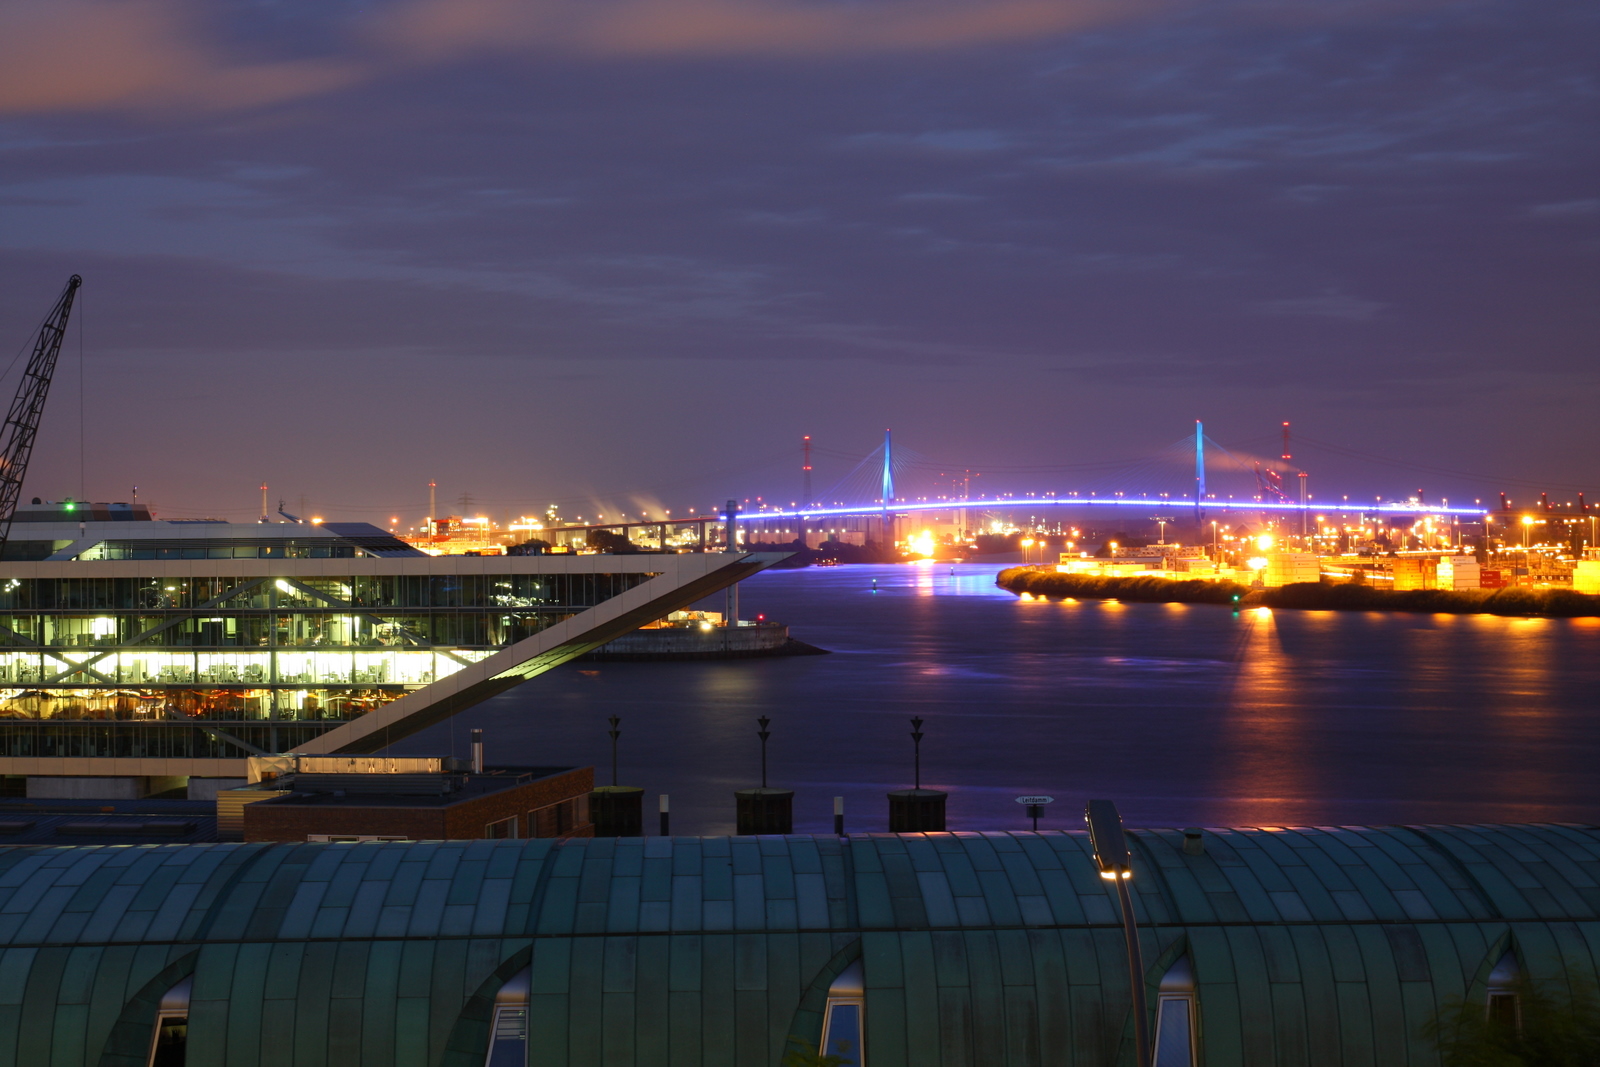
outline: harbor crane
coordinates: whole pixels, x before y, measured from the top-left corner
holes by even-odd
[[[74,273],[41,327],[30,358],[0,433],[0,554],[4,551],[18,504],[25,477],[75,296],[82,283],[81,277]]]

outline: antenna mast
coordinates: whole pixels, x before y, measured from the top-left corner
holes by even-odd
[[[74,273],[42,326],[3,427],[0,431],[0,552],[4,549],[19,501],[22,487],[75,296],[82,283],[82,278]]]

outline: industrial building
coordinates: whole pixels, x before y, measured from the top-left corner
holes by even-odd
[[[0,850],[0,1063],[145,1067],[177,1053],[189,1067],[412,1065],[773,1065],[801,1040],[870,1067],[1133,1064],[1128,957],[1115,886],[1102,877],[1083,832],[337,844],[232,844]],[[1131,890],[1156,1067],[1439,1062],[1425,1026],[1456,998],[1515,1019],[1524,979],[1564,996],[1571,981],[1594,981],[1600,946],[1600,832],[1589,826],[1286,827],[1131,831]]]

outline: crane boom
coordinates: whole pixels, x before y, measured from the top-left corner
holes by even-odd
[[[16,511],[42,414],[76,293],[82,283],[82,278],[74,273],[41,328],[32,353],[0,433],[0,553],[4,550]]]

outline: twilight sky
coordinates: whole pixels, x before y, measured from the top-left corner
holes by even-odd
[[[1170,447],[1204,418],[1212,438],[1243,456],[1275,454],[1275,427],[1292,419],[1315,495],[1597,493],[1600,319],[1600,10],[1593,3],[1084,0],[234,0],[5,0],[0,6],[0,337],[9,361],[74,271],[83,274],[82,354],[73,328],[26,492],[78,495],[80,382],[89,496],[126,500],[131,486],[168,515],[254,516],[263,478],[294,509],[383,523],[422,517],[428,481],[497,515],[563,502],[563,513],[710,506],[732,494],[797,497],[800,434],[816,437],[819,493],[877,444],[885,427],[933,466],[976,468],[992,490],[1185,490],[1186,474]]]

